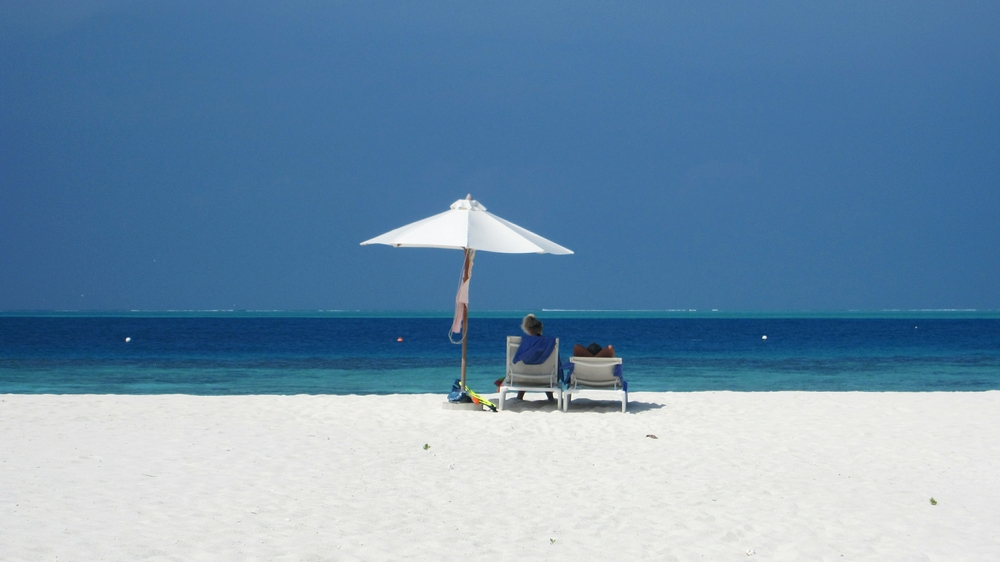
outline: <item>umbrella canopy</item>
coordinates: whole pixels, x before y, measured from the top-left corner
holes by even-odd
[[[462,354],[461,373],[461,384],[465,389],[466,371],[468,316],[468,291],[474,257],[477,250],[501,253],[532,253],[573,254],[570,250],[486,211],[486,207],[469,196],[450,205],[450,210],[401,227],[361,243],[361,245],[383,244],[395,247],[421,247],[465,250],[465,262],[456,300],[456,310],[451,333],[461,333]]]
[[[382,244],[398,247],[420,247],[487,251],[501,253],[533,253],[572,254],[572,251],[488,212],[484,206],[469,197],[452,203],[450,210],[401,227],[361,243],[361,245]]]

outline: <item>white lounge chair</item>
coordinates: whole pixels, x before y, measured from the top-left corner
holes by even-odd
[[[571,357],[570,360],[573,365],[573,369],[566,388],[562,402],[562,407],[564,412],[568,411],[573,394],[586,393],[604,394],[609,393],[613,395],[614,399],[620,399],[622,404],[622,413],[626,412],[628,399],[627,390],[627,383],[621,378],[615,375],[616,367],[619,371],[623,358],[583,357]]]
[[[511,392],[550,392],[557,396],[557,408],[562,406],[563,395],[558,366],[559,341],[556,337],[554,350],[544,363],[536,365],[528,365],[520,361],[513,363],[513,359],[521,343],[521,336],[508,336],[506,344],[506,374],[504,380],[499,389],[499,410],[503,410],[506,402],[506,395]]]

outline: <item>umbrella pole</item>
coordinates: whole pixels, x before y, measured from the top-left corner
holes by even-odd
[[[468,304],[465,304],[463,312],[463,325],[462,348],[461,371],[461,381],[462,389],[465,389],[466,385],[467,351],[468,317]],[[471,277],[471,270],[472,256],[476,250],[466,248],[465,251],[465,260],[463,272],[463,283],[467,282]]]
[[[462,346],[461,373],[461,383],[463,390],[466,385],[467,346],[468,317],[468,308],[466,307],[463,316],[463,324],[465,328],[465,334],[463,335]]]

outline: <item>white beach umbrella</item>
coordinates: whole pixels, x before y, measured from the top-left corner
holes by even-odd
[[[572,254],[572,251],[490,213],[469,195],[466,199],[458,200],[450,206],[450,210],[401,227],[361,243],[361,245],[383,244],[395,247],[421,247],[465,250],[465,260],[462,276],[456,300],[456,308],[451,333],[460,333],[462,346],[461,383],[464,389],[466,378],[467,337],[468,325],[468,291],[474,257],[477,250],[501,253],[533,253]]]

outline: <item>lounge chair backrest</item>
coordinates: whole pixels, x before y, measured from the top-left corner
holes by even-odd
[[[617,388],[621,386],[621,379],[614,376],[615,366],[622,364],[622,358],[582,357],[571,357],[570,361],[575,365],[570,379],[570,385],[577,385],[596,388],[600,387]]]
[[[545,363],[535,365],[529,365],[522,362],[513,363],[513,359],[521,343],[521,336],[508,336],[506,359],[508,377],[512,384],[547,385],[555,385],[558,375],[558,347],[559,341],[557,337],[555,347]]]

